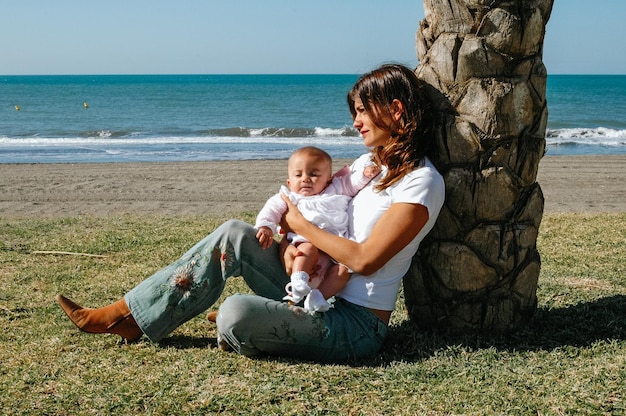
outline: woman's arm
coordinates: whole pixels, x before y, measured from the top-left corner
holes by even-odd
[[[346,265],[351,269],[363,275],[370,275],[379,269],[408,244],[416,236],[429,219],[427,208],[421,204],[401,203],[394,203],[380,218],[374,226],[369,237],[365,242],[359,243],[329,233],[319,228],[305,219],[295,205],[288,198],[284,198],[288,208],[280,225],[285,229],[293,231],[303,236],[319,249],[327,253],[338,262]]]

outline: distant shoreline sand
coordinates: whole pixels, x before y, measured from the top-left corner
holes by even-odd
[[[286,160],[246,160],[231,161],[152,163],[22,164],[0,164],[0,217],[74,217],[83,215],[100,216],[125,214],[192,215],[215,215],[249,211],[256,212],[286,179]],[[545,212],[626,212],[626,155],[604,156],[547,156],[542,159],[539,168],[538,180],[545,197]],[[333,163],[336,170],[350,160],[339,160]]]

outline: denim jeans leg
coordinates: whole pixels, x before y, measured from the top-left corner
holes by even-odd
[[[388,331],[386,324],[366,308],[338,299],[328,312],[309,314],[302,308],[259,296],[237,294],[228,298],[221,304],[217,318],[218,333],[236,352],[248,356],[254,356],[264,354],[298,358],[320,362],[340,362],[376,354],[380,349]]]
[[[231,220],[223,224],[193,247],[179,259],[142,282],[124,296],[137,323],[149,339],[155,342],[163,338],[178,326],[208,309],[221,295],[228,277],[243,275],[246,282],[255,293],[273,299],[281,299],[284,294],[284,286],[289,280],[281,261],[277,243],[265,250],[261,248],[255,236],[255,229],[250,225],[241,221]]]

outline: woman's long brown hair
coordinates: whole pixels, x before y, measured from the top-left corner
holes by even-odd
[[[393,64],[386,64],[360,77],[347,96],[348,103],[353,119],[357,116],[354,106],[355,99],[360,99],[373,123],[377,126],[390,132],[391,139],[384,145],[372,149],[372,159],[378,166],[387,166],[387,173],[375,187],[379,190],[384,190],[398,181],[422,162],[426,156],[429,156],[434,144],[432,106],[426,94],[423,81],[419,80],[411,70],[403,65]],[[393,100],[399,100],[403,106],[403,111],[400,119],[396,122],[391,118]]]

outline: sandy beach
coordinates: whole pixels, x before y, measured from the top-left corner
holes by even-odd
[[[103,216],[128,213],[139,214],[225,214],[244,211],[257,211],[269,196],[276,192],[286,178],[286,160],[256,160],[252,161],[231,161],[164,163],[22,164],[0,164],[0,217],[73,217],[82,215]],[[545,212],[626,212],[626,156],[545,156],[540,163],[538,180],[545,194]],[[350,161],[340,160],[334,162],[335,169]]]

